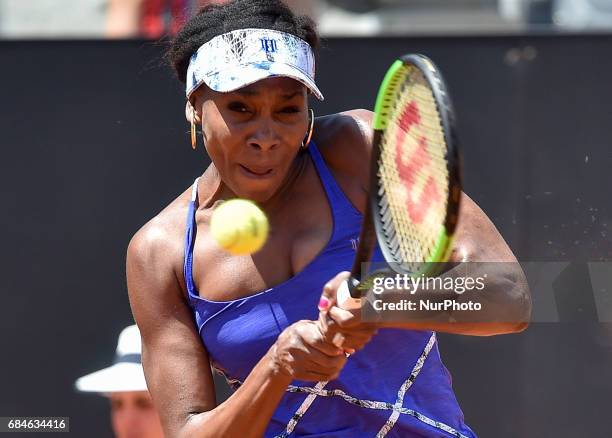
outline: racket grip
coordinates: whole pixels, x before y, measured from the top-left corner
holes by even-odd
[[[337,292],[337,299],[339,307],[348,310],[353,310],[361,308],[361,298],[356,298],[352,297],[349,288],[348,281],[343,281],[339,288]]]

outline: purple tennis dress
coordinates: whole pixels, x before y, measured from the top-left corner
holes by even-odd
[[[450,374],[441,362],[435,332],[394,329],[380,329],[368,344],[349,358],[339,377],[325,385],[296,380],[291,383],[274,413],[264,437],[476,437],[474,433],[464,422],[464,418],[452,389]],[[219,302],[200,298],[192,279],[193,250],[195,239],[195,212],[197,208],[197,180],[194,186],[187,221],[184,272],[190,302],[200,336],[215,368],[224,374],[234,388],[238,388],[285,328],[301,319],[316,320],[319,316],[317,306],[324,284],[341,271],[350,270],[363,217],[348,200],[332,176],[315,144],[311,142],[309,152],[325,190],[333,216],[333,231],[329,243],[301,272],[279,285],[241,299]],[[383,260],[378,249],[376,258]]]

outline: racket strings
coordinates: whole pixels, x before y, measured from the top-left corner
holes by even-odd
[[[423,74],[415,67],[408,65],[392,99],[396,102],[391,109],[387,127],[381,141],[381,154],[379,164],[379,212],[388,250],[402,269],[414,272],[421,270],[420,264],[432,261],[439,246],[441,234],[445,232],[444,226],[448,201],[449,179],[446,142],[439,112],[433,92]]]

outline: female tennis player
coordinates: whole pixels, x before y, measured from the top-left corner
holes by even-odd
[[[315,84],[315,52],[319,41],[311,20],[294,15],[280,0],[236,0],[222,6],[207,7],[187,23],[172,44],[169,55],[180,80],[186,84],[186,120],[201,127],[204,147],[213,162],[200,177],[133,237],[128,249],[127,268],[130,302],[143,339],[143,362],[149,387],[168,437],[472,437],[476,435],[466,424],[438,352],[435,331],[480,335],[508,333],[523,330],[525,323],[487,324],[452,324],[442,318],[436,323],[386,325],[360,322],[358,314],[334,307],[335,291],[352,263],[367,196],[369,157],[372,142],[369,111],[357,110],[314,119],[308,108],[308,95],[324,98]],[[232,256],[220,249],[209,234],[210,213],[224,200],[239,197],[256,201],[268,216],[272,232],[264,248],[252,256]],[[465,196],[453,259],[516,261],[506,244],[481,210]],[[490,305],[503,308],[511,321],[526,321],[529,296],[518,280],[507,280],[504,288],[490,291]],[[210,365],[223,374],[236,390],[225,402],[217,404]],[[314,382],[329,381],[325,386]]]

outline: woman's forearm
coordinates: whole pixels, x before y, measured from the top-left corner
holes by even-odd
[[[234,394],[213,410],[192,415],[181,431],[180,436],[186,438],[231,437],[238,436],[242,438],[255,437],[262,437],[272,416],[292,379],[288,374],[284,373],[274,360],[274,353],[275,345],[273,345],[266,355],[256,365],[240,387]]]

